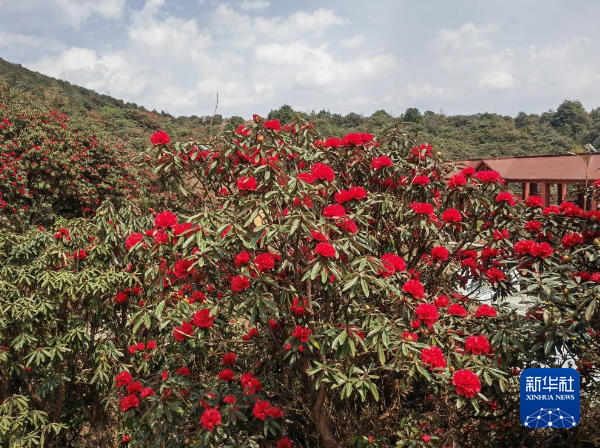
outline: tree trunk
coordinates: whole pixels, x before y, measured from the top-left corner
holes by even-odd
[[[313,414],[316,426],[320,436],[322,444],[324,448],[338,448],[339,444],[334,437],[329,426],[329,418],[324,407],[326,395],[326,386],[322,384],[320,388],[317,392],[315,401],[313,407]]]

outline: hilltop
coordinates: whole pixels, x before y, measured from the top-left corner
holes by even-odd
[[[422,139],[433,145],[451,159],[548,153],[557,154],[580,150],[584,144],[591,143],[600,149],[600,107],[587,113],[579,101],[564,101],[557,109],[538,114],[520,113],[515,117],[486,112],[469,115],[447,115],[441,112],[426,111],[422,113],[417,108],[410,108],[398,118],[381,109],[367,117],[354,112],[346,115],[324,111],[306,113],[297,111],[287,105],[269,113],[267,118],[277,118],[284,124],[298,115],[311,121],[324,136],[340,136],[349,132],[377,132],[386,125],[398,120],[407,128],[422,133]],[[32,71],[20,65],[8,62],[0,58],[0,84],[22,92],[32,101],[51,109],[59,110],[91,131],[104,131],[127,142],[137,149],[146,148],[149,136],[154,130],[163,129],[176,140],[185,140],[206,137],[211,131],[211,121],[213,133],[234,128],[245,122],[244,117],[235,116],[225,119],[220,115],[210,116],[184,116],[176,117],[166,112],[150,111],[144,107]]]

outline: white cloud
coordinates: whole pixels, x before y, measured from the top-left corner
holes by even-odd
[[[439,51],[450,50],[464,50],[468,51],[489,50],[492,44],[485,38],[495,31],[495,26],[489,25],[478,27],[471,23],[466,23],[457,30],[441,29],[438,34],[434,42],[434,48]]]
[[[13,50],[26,51],[37,50],[41,50],[45,52],[58,52],[63,51],[66,47],[63,43],[53,38],[43,37],[19,33],[12,33],[0,31],[0,48],[5,48]]]
[[[270,1],[262,0],[244,0],[238,4],[242,9],[247,10],[262,10],[268,8],[270,5]]]
[[[488,90],[505,90],[510,88],[514,86],[515,82],[513,76],[509,73],[501,71],[488,73],[483,75],[479,81],[479,87]]]
[[[335,54],[321,39],[330,27],[347,25],[349,21],[332,10],[323,8],[310,11],[295,11],[286,16],[255,15],[257,4],[248,15],[228,4],[217,4],[209,17],[198,18],[177,16],[167,11],[165,0],[148,0],[140,10],[131,10],[128,15],[126,42],[117,49],[107,46],[98,49],[70,47],[53,56],[49,54],[30,66],[36,70],[86,87],[153,108],[179,114],[207,115],[213,112],[215,95],[219,92],[219,108],[224,115],[245,114],[279,106],[284,102],[293,103],[297,107],[326,107],[324,94],[338,96],[336,109],[350,109],[354,105],[366,104],[364,99],[370,97],[363,88],[378,79],[377,85],[384,85],[396,64],[395,58],[387,53],[356,55],[345,59]]]
[[[80,28],[86,20],[96,15],[106,19],[118,19],[122,17],[125,6],[125,0],[56,0],[57,5],[63,14],[67,23],[71,23],[76,28]]]
[[[356,35],[346,39],[341,40],[341,45],[346,47],[353,48],[357,47],[365,43],[366,39],[364,35],[360,34],[361,35]]]

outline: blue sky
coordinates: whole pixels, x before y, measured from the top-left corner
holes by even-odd
[[[176,115],[211,115],[219,92],[219,112],[225,116],[263,114],[286,103],[301,111],[322,110],[344,113],[354,111],[368,115],[381,108],[398,115],[408,107],[454,114],[489,111],[513,115],[520,111],[538,113],[556,107],[565,99],[579,99],[588,110],[600,106],[600,29],[596,21],[600,14],[600,2],[592,0],[467,1],[339,0],[334,1],[246,0],[0,0],[0,57],[32,69],[152,109],[163,110]]]

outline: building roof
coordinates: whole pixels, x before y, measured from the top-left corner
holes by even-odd
[[[480,159],[472,159],[454,162],[463,166],[472,166],[478,171],[487,169],[497,171],[506,181],[511,182],[527,181],[532,182],[548,181],[572,183],[584,183],[586,178],[586,158],[589,158],[589,165],[587,169],[587,178],[591,180],[600,177],[600,154],[563,154],[559,155],[538,155],[511,157],[499,157]],[[454,169],[449,175],[456,174]]]

